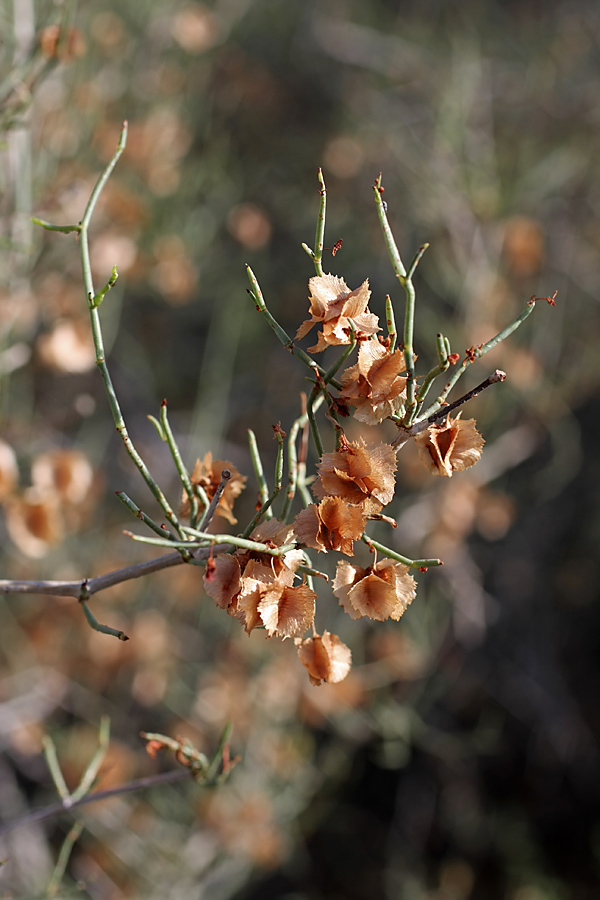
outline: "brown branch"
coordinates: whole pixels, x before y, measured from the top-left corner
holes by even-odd
[[[152,560],[124,567],[94,578],[69,581],[46,581],[0,580],[0,594],[18,593],[25,594],[42,594],[72,597],[78,600],[86,600],[96,593],[123,582],[185,563],[186,561],[179,552],[175,551]],[[211,548],[202,548],[194,552],[191,562],[195,563],[207,559]],[[214,546],[214,552],[229,552],[233,547],[228,544]]]
[[[18,828],[27,826],[65,812],[70,812],[84,805],[144,789],[161,784],[184,780],[193,776],[189,767],[170,771],[153,776],[144,777],[114,788],[88,794],[76,801],[69,803],[68,798],[55,803],[10,822],[0,825],[0,835],[7,833]]]
[[[221,474],[220,482],[207,510],[198,528],[199,531],[206,531],[215,515],[217,507],[228,483],[232,476],[232,474],[228,469],[224,469]]]
[[[497,369],[494,373],[473,389],[452,403],[445,406],[427,418],[420,421],[408,428],[401,428],[399,433],[392,442],[392,446],[399,449],[405,444],[410,437],[413,437],[425,430],[437,421],[443,419],[455,409],[461,406],[475,397],[488,387],[496,383],[506,380],[506,373],[501,370]]]

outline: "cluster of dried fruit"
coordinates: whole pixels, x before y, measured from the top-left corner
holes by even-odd
[[[396,449],[386,442],[348,441],[340,430],[337,450],[321,455],[312,489],[316,501],[298,513],[292,525],[270,518],[258,524],[249,537],[272,548],[288,548],[278,556],[242,548],[218,555],[208,566],[204,577],[205,592],[221,607],[240,620],[249,634],[255,627],[263,627],[269,636],[295,639],[301,661],[314,684],[342,681],[351,667],[351,652],[335,634],[315,632],[316,594],[305,581],[295,585],[300,567],[307,565],[303,548],[354,556],[353,544],[364,536],[367,519],[378,516],[395,494]],[[326,274],[310,279],[310,318],[300,326],[295,339],[303,338],[314,325],[321,325],[317,343],[309,352],[318,353],[330,346],[348,345],[353,334],[358,342],[358,362],[341,373],[341,389],[335,401],[336,410],[346,412],[353,406],[356,419],[374,426],[393,414],[403,414],[406,397],[405,359],[402,350],[390,350],[389,341],[378,338],[378,318],[367,309],[370,295],[367,281],[351,292],[342,278]],[[399,619],[416,595],[416,584],[406,565],[386,557],[365,568],[339,560],[332,590],[346,612],[354,619],[366,616],[375,620]],[[432,425],[415,437],[422,457],[431,472],[446,476],[475,464],[484,442],[471,421],[462,421],[460,416]],[[242,489],[244,480],[231,464],[207,458],[196,465],[191,482],[201,483],[210,500],[214,494],[224,467],[233,473],[216,512],[233,523],[231,503]],[[303,640],[302,635],[312,627],[313,636]],[[182,514],[190,511],[185,496]]]

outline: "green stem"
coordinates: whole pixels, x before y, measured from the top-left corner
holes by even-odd
[[[404,331],[403,337],[405,362],[407,374],[407,385],[406,383],[407,396],[406,411],[404,419],[405,423],[412,422],[416,411],[415,388],[415,371],[413,342],[414,330],[415,296],[415,291],[411,280],[405,279],[404,284],[406,297]]]
[[[382,196],[383,189],[381,185],[382,177],[380,173],[373,186],[378,216],[383,231],[384,239],[392,264],[395,273],[402,284],[407,274],[389,224]]]
[[[124,121],[117,148],[112,158],[100,176],[93,190],[85,210],[84,215],[78,227],[82,273],[85,293],[88,303],[96,357],[96,363],[104,382],[109,404],[115,425],[128,454],[138,469],[167,518],[176,531],[181,535],[179,522],[163,493],[151,475],[147,467],[135,448],[129,436],[107,365],[98,308],[100,294],[96,295],[92,278],[88,234],[88,230],[92,215],[100,195],[125,148],[127,136],[127,122]]]
[[[259,490],[259,498],[262,506],[267,502],[269,495],[268,483],[264,474],[264,470],[256,436],[252,429],[248,429],[249,448],[254,471]]]
[[[390,341],[389,352],[393,353],[395,349],[397,338],[397,333],[394,310],[389,293],[386,296],[386,323],[388,334]]]
[[[110,720],[108,716],[103,716],[100,722],[98,742],[98,747],[92,759],[87,767],[77,788],[71,795],[70,800],[75,803],[88,793],[92,787],[95,781],[106,756],[108,749],[110,737]]]
[[[261,520],[265,514],[270,513],[269,518],[273,518],[271,507],[281,490],[282,485],[283,467],[283,455],[284,439],[281,431],[277,429],[276,434],[278,441],[278,449],[276,461],[274,487],[272,491],[263,501],[261,506],[242,534],[244,538],[248,537]]]
[[[230,741],[233,728],[231,723],[227,721],[220,738],[219,743],[212,758],[209,763],[205,775],[205,777],[209,782],[216,778],[220,766],[223,760],[223,753],[226,746]]]
[[[291,427],[288,438],[288,483],[284,500],[281,512],[281,521],[286,522],[296,493],[298,474],[298,460],[296,446],[296,442],[302,419],[307,420],[306,414],[295,420]]]
[[[252,290],[248,289],[248,292],[254,301],[256,305],[257,310],[261,312],[266,319],[269,325],[275,333],[282,345],[307,366],[324,376],[325,372],[306,352],[295,346],[292,340],[271,314],[267,307],[257,280],[251,268],[247,264],[246,267],[248,277],[252,286]]]
[[[54,784],[59,795],[64,800],[70,799],[70,794],[62,773],[59,762],[55,744],[49,735],[43,736],[43,747],[45,759]]]
[[[198,498],[193,488],[190,476],[185,466],[178,446],[174,436],[168,419],[167,408],[167,402],[165,398],[161,404],[160,417],[160,423],[167,443],[182,484],[183,488],[189,499],[190,505],[190,524],[196,525],[199,515],[199,509]]]
[[[425,378],[416,398],[417,402],[417,414],[434,380],[449,368],[450,363],[448,359],[449,354],[448,352],[447,341],[439,332],[436,338],[436,347],[439,361],[438,365],[432,368]]]
[[[438,566],[443,564],[440,559],[420,559],[414,560],[400,554],[381,544],[365,534],[362,537],[363,542],[385,556],[395,560],[411,568],[426,568]]]
[[[87,621],[92,629],[101,633],[116,637],[122,642],[129,640],[128,636],[124,632],[99,623],[89,608],[85,600],[80,600],[80,604],[82,608]],[[166,541],[163,545],[166,546],[170,546],[170,542]]]
[[[293,422],[288,439],[288,485],[280,519],[285,523],[297,489],[300,489],[300,483],[304,477],[306,468],[308,413],[305,412]],[[298,455],[296,449],[296,442],[298,434],[302,427],[303,431],[300,454]],[[322,393],[312,405],[315,413],[323,402],[324,398]],[[303,396],[305,402],[307,397]]]
[[[324,238],[326,214],[326,188],[321,168],[318,168],[318,178],[320,186],[320,206],[316,229],[315,240],[315,249],[313,259],[317,276],[323,276],[322,262],[324,242]]]
[[[314,386],[309,396],[307,403],[307,415],[318,459],[322,458],[324,450],[322,441],[315,416],[315,403],[321,389],[318,382]]]
[[[152,530],[157,534],[172,540],[176,540],[176,537],[169,532],[163,527],[159,525],[138,507],[123,491],[116,491],[115,493],[118,498],[134,516],[142,521]]]
[[[326,216],[326,189],[321,167],[318,170],[318,176],[320,188],[319,192],[321,197],[319,213],[317,221],[315,240],[315,248],[314,252],[305,242],[301,243],[302,248],[312,260],[316,271],[317,276],[323,276],[322,261],[324,245],[325,220]]]
[[[111,275],[109,279],[102,289],[89,301],[91,306],[95,308],[100,306],[106,294],[115,286],[118,276],[117,266],[115,265],[112,269]]]
[[[417,407],[415,396],[415,371],[413,342],[414,336],[415,292],[412,282],[412,277],[419,262],[428,245],[423,245],[416,254],[407,273],[401,258],[387,218],[386,210],[382,198],[381,173],[374,183],[374,191],[377,210],[384,237],[384,241],[395,273],[400,283],[404,289],[406,298],[403,337],[403,349],[407,374],[407,382],[406,386],[407,398],[405,415],[403,421],[406,426],[412,423]]]
[[[127,531],[123,533],[137,542],[158,546],[166,546],[176,549],[195,549],[206,547],[207,543],[228,544],[245,549],[278,557],[296,548],[296,544],[294,543],[274,548],[267,544],[250,540],[239,536],[216,534],[199,531],[184,525],[185,532],[198,540],[185,542],[167,542],[160,539],[137,535]]]
[[[36,224],[44,228],[45,230],[67,234],[74,232],[81,232],[81,224],[69,225],[54,225],[44,220],[33,217],[31,219],[32,223]]]
[[[416,269],[416,268],[425,252],[429,248],[430,244],[426,242],[419,248],[412,261],[410,265],[406,276],[407,280],[411,281]]]
[[[348,357],[354,349],[356,345],[356,331],[352,322],[350,320],[351,336],[350,342],[349,344],[335,362],[325,374],[322,380],[327,384],[332,384],[337,390],[341,390],[342,386],[340,382],[334,380],[334,377]]]
[[[463,361],[460,367],[455,371],[442,392],[431,406],[419,417],[419,421],[428,418],[439,410],[445,402],[447,397],[460,378],[471,364],[494,348],[516,330],[528,317],[533,311],[536,302],[533,298],[528,303],[524,311],[511,323],[486,343],[472,350]]]
[[[47,886],[45,896],[49,898],[56,896],[60,890],[62,881],[74,846],[81,834],[84,828],[84,824],[80,821],[76,821],[71,828],[65,838],[62,845],[52,874]]]

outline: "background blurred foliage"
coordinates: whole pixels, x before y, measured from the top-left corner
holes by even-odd
[[[477,468],[447,484],[432,483],[407,450],[400,457],[397,548],[445,558],[443,572],[420,577],[418,599],[400,624],[369,626],[339,617],[335,602],[323,603],[319,627],[336,630],[353,649],[356,668],[342,685],[310,688],[291,647],[246,636],[202,596],[199,571],[183,568],[113,588],[93,603],[101,620],[126,629],[132,639],[126,646],[89,630],[74,602],[37,597],[6,597],[1,613],[0,788],[3,818],[13,819],[54,794],[39,749],[43,732],[54,735],[70,785],[87,763],[101,714],[110,714],[114,738],[100,785],[107,787],[152,770],[136,732],[164,730],[210,745],[229,718],[243,759],[226,788],[210,794],[181,785],[90,808],[70,868],[74,894],[93,897],[328,898],[400,897],[409,900],[585,900],[597,897],[600,844],[598,765],[598,463],[594,442],[598,403],[598,94],[600,9],[589,2],[449,2],[221,0],[204,4],[106,0],[77,6],[4,0],[1,18],[3,80],[28,53],[43,28],[65,14],[78,33],[2,138],[1,424],[2,571],[3,577],[58,578],[97,574],[148,556],[120,535],[130,524],[112,492],[123,488],[144,506],[144,495],[114,432],[94,365],[75,238],[33,230],[31,213],[59,222],[78,221],[98,172],[113,153],[122,118],[130,120],[129,144],[94,217],[91,251],[98,284],[116,262],[122,277],[102,309],[112,373],[131,432],[160,483],[178,494],[167,454],[146,418],[166,398],[189,464],[209,449],[250,474],[245,429],[255,429],[267,460],[273,453],[270,425],[296,418],[304,372],[273,338],[246,295],[245,261],[252,264],[272,312],[291,333],[305,317],[311,265],[299,243],[312,243],[318,200],[316,170],[322,164],[329,192],[327,243],[345,242],[330,267],[353,287],[370,278],[373,311],[382,316],[386,291],[399,298],[377,223],[370,185],[381,170],[391,222],[406,260],[426,240],[432,244],[419,269],[416,349],[425,370],[434,355],[434,334],[443,329],[458,352],[493,335],[534,295],[559,294],[556,310],[539,309],[518,334],[468,374],[473,386],[498,364],[509,379],[471,404],[489,446]],[[7,838],[0,884],[8,897],[43,893],[67,818]],[[255,506],[251,485],[236,506],[241,522]]]

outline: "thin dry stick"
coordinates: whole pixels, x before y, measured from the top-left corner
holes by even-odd
[[[38,581],[0,580],[0,594],[18,593],[23,594],[40,594],[71,597],[81,600],[85,600],[94,594],[123,582],[186,563],[179,552],[173,552],[148,561],[121,568],[97,577],[72,581]],[[209,547],[195,550],[190,562],[194,564],[207,559],[210,553]],[[229,543],[214,546],[214,553],[227,553],[234,549]]]
[[[89,794],[76,801],[69,804],[64,801],[59,801],[16,820],[0,825],[0,835],[4,834],[22,827],[28,826],[52,817],[64,812],[71,812],[79,807],[110,798],[141,790],[161,784],[178,781],[193,777],[192,771],[188,768],[174,770],[154,776],[150,776],[138,779],[117,787]]]
[[[475,397],[488,387],[496,383],[504,381],[507,377],[505,372],[497,369],[495,372],[476,387],[452,403],[449,404],[427,418],[420,421],[409,428],[402,428],[400,432],[392,442],[392,446],[399,449],[407,442],[410,437],[413,437],[425,430],[437,421],[444,418],[455,409],[461,406]]]

